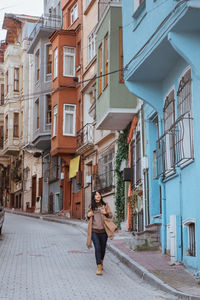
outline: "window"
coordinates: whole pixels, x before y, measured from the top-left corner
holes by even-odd
[[[78,17],[78,4],[76,3],[72,8],[70,12],[71,22],[72,25],[77,19]]]
[[[4,137],[4,127],[2,126],[0,126],[0,149],[4,148],[3,147]]]
[[[37,99],[36,103],[35,101],[36,105],[36,129],[39,129],[40,118],[39,113],[39,99]]]
[[[6,94],[8,94],[9,90],[9,83],[8,70],[6,73]]]
[[[63,135],[73,135],[74,137],[75,133],[76,115],[76,106],[74,105],[64,104],[63,113]]]
[[[98,164],[98,182],[99,186],[98,188],[104,192],[105,192],[112,189],[114,185],[115,172],[114,159],[115,155],[114,148],[112,148],[104,153],[99,159]]]
[[[195,223],[190,223],[188,226],[189,241],[188,250],[188,254],[191,256],[196,256],[196,249],[195,234]]]
[[[140,132],[138,131],[133,139],[131,143],[131,162],[132,174],[131,189],[133,189],[138,185],[141,183],[141,174],[142,176],[141,167],[141,141]]]
[[[6,115],[5,120],[5,138],[7,141],[8,137],[8,115]]]
[[[58,75],[58,49],[56,48],[54,52],[54,77],[55,79]]]
[[[98,60],[99,74],[99,81],[98,79],[99,83],[98,81],[99,85],[99,95],[101,95],[102,91],[102,43],[99,47],[98,54],[98,58],[99,62]]]
[[[52,72],[52,45],[47,45],[46,48],[46,74],[51,74]]]
[[[107,33],[104,39],[104,68],[105,74],[109,73],[108,72],[108,35]],[[104,80],[104,86],[105,88],[108,84],[108,76],[109,75],[105,75]]]
[[[21,137],[23,137],[23,110],[21,113]]]
[[[51,97],[52,96],[48,95],[46,97],[46,124],[51,124],[51,118],[52,120],[51,113],[52,108],[51,105]]]
[[[75,75],[75,48],[65,46],[63,49],[63,76],[70,76],[74,77]]]
[[[95,35],[93,31],[89,36],[88,39],[88,63],[92,60],[96,53],[95,40]]]
[[[19,113],[14,113],[14,118],[13,133],[13,137],[19,137]]]
[[[0,88],[1,88],[0,95],[1,99],[0,97],[0,105],[3,105],[4,103],[4,84],[1,84]]]
[[[38,81],[40,76],[40,54],[39,49],[36,54],[36,81]]]
[[[18,93],[19,89],[19,68],[14,68],[14,91],[17,91]]]
[[[56,136],[57,132],[57,106],[58,105],[54,106],[53,115],[53,137]]]
[[[124,83],[123,70],[123,34],[122,27],[119,27],[119,68],[122,69],[119,73],[119,79],[120,83]]]
[[[186,114],[187,113],[191,113],[192,104],[192,100],[191,81],[191,69],[189,69],[180,80],[179,86],[177,94],[178,98],[178,116],[181,116]]]

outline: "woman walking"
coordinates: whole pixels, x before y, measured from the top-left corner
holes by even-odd
[[[118,229],[112,221],[111,222],[112,215],[111,211],[108,205],[103,201],[101,193],[97,191],[92,193],[91,205],[88,212],[89,223],[88,226],[87,247],[91,249],[93,243],[95,250],[95,255],[97,267],[96,275],[102,275],[103,265],[103,261],[105,254],[106,246],[108,237],[112,239],[115,231]]]

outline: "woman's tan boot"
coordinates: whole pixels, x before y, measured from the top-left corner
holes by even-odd
[[[102,271],[103,269],[103,260],[101,260],[101,261]]]
[[[102,265],[100,264],[98,265],[97,266],[97,270],[96,275],[102,275]]]

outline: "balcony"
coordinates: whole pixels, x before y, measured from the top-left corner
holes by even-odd
[[[78,130],[77,139],[77,153],[82,154],[90,150],[94,147],[94,127],[91,123],[87,123],[79,132]]]
[[[54,16],[46,14],[40,17],[35,26],[29,37],[29,40],[32,41],[36,36],[39,30],[39,29],[43,28],[57,30],[57,29],[61,29],[62,25],[62,18],[59,16]]]
[[[176,171],[176,167],[184,167],[189,163],[193,161],[194,157],[193,140],[193,118],[191,118],[189,113],[186,114],[178,118],[176,122],[171,126],[171,128],[160,137],[157,142],[155,154],[154,156],[156,161],[156,165],[154,161],[155,170],[154,171],[154,177],[157,178],[160,176],[166,177],[175,173]]]

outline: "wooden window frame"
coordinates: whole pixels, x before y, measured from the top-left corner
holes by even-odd
[[[47,75],[51,75],[52,73],[52,46],[53,45],[50,44],[46,45],[46,73]]]
[[[40,125],[40,121],[39,108],[39,99],[37,99],[35,103],[36,105],[36,130],[38,130]]]
[[[104,69],[105,73],[104,82],[104,87],[105,89],[108,85],[108,75],[105,74],[108,74],[108,32],[104,38]]]
[[[54,79],[58,77],[58,49],[57,47],[54,51]]]
[[[40,50],[38,49],[36,53],[36,81],[39,81],[40,77]]]
[[[76,49],[75,47],[65,46],[63,48],[63,76],[68,77],[75,77],[75,61],[76,53]],[[71,57],[73,60],[73,73],[69,74],[65,73],[66,57]],[[73,53],[66,50],[68,49],[73,49],[74,51]]]
[[[5,140],[9,139],[8,138],[8,115],[6,115],[5,118]]]
[[[99,97],[102,93],[102,87],[103,89],[102,80],[102,45],[101,43],[98,49],[98,64],[99,74],[98,83],[98,87]]]
[[[52,106],[51,95],[49,94],[47,95],[46,96],[46,124],[49,125],[51,124],[52,120]],[[50,105],[49,103],[50,101]]]
[[[57,134],[57,125],[58,111],[58,107],[56,104],[53,109],[53,136],[54,138]]]
[[[78,2],[76,2],[74,6],[71,8],[70,13],[70,24],[71,26],[74,22],[75,24],[75,22],[78,18]]]
[[[63,107],[63,136],[75,136],[76,126],[76,105],[72,104],[64,104]],[[68,115],[72,115],[73,117],[73,125],[72,123],[73,129],[73,133],[69,133],[65,132],[65,128],[66,116]],[[69,110],[66,109],[67,106],[73,107],[73,111]]]
[[[14,69],[14,92],[19,92],[19,69],[20,68],[16,67]]]
[[[1,84],[0,88],[1,86],[1,98],[0,101],[1,99],[0,104],[1,105],[5,104],[4,103],[4,84]]]
[[[15,138],[19,138],[19,114],[18,112],[14,112],[13,117],[13,137]]]

